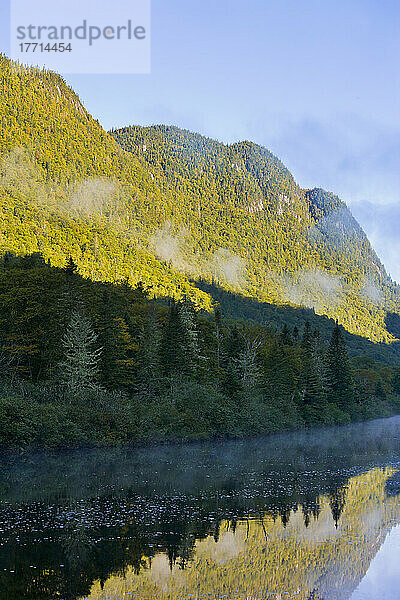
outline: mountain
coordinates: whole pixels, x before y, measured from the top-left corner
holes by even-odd
[[[376,341],[390,340],[385,321],[387,310],[395,310],[399,303],[399,289],[390,279],[363,231],[346,206],[337,196],[320,189],[302,190],[282,163],[266,149],[249,142],[242,142],[228,146],[175,127],[156,126],[147,128],[131,127],[111,132],[113,137],[127,150],[148,166],[155,180],[162,183],[165,191],[175,188],[176,193],[191,199],[170,216],[184,228],[192,255],[200,248],[206,257],[200,268],[202,276],[220,279],[214,253],[220,258],[221,248],[225,248],[223,256],[231,268],[225,276],[225,283],[237,285],[245,295],[276,304],[286,303],[311,307],[318,313],[339,319],[349,331],[366,336]],[[240,257],[240,261],[234,262],[234,257]]]
[[[125,280],[132,284],[142,281],[158,297],[189,297],[200,310],[211,311],[214,301],[204,284],[215,284],[229,292],[272,305],[310,308],[318,314],[338,319],[348,331],[376,342],[393,342],[397,335],[400,301],[399,288],[390,279],[364,233],[344,203],[332,194],[319,189],[302,190],[283,164],[266,149],[247,141],[228,145],[171,126],[131,127],[107,133],[88,113],[76,95],[60,76],[48,71],[23,67],[1,56],[0,118],[2,134],[0,142],[1,170],[0,191],[1,253],[28,254],[39,252],[54,266],[62,266],[71,254],[83,276],[96,280],[116,282]]]

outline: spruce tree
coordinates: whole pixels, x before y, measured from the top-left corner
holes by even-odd
[[[274,398],[285,412],[290,408],[295,396],[295,379],[293,369],[283,346],[278,339],[273,342],[269,351],[264,361],[264,380],[265,394],[267,398]]]
[[[243,385],[237,369],[232,361],[228,361],[230,362],[226,363],[221,375],[221,384],[223,392],[230,398],[238,402],[240,400],[243,390]]]
[[[281,343],[285,346],[289,346],[293,345],[293,340],[292,335],[287,325],[288,324],[284,324],[280,335]]]
[[[301,344],[306,351],[310,351],[310,350],[312,346],[312,332],[310,322],[306,321]]]
[[[354,394],[352,377],[349,362],[345,341],[339,324],[337,323],[333,331],[326,357],[327,393],[328,402],[336,405],[343,410],[351,409],[354,401]]]
[[[187,368],[189,372],[195,373],[200,357],[199,342],[199,338],[196,313],[192,303],[186,299],[178,304],[178,314],[181,326],[183,337],[183,351],[185,352]]]
[[[141,332],[137,362],[137,387],[140,394],[150,398],[154,396],[160,386],[160,332],[158,320],[153,306],[152,306]]]
[[[98,338],[93,330],[90,322],[81,311],[74,311],[71,316],[70,322],[67,330],[62,340],[62,345],[64,352],[64,356],[59,365],[59,376],[60,382],[64,388],[74,392],[79,392],[85,390],[99,390],[99,364],[101,356],[101,350],[97,344]]]
[[[235,325],[226,335],[223,346],[222,367],[221,379],[222,389],[229,397],[238,401],[243,390],[242,378],[240,373],[239,362],[245,349],[244,341]]]
[[[310,336],[308,330],[303,340],[303,352],[302,383],[302,395],[304,405],[313,409],[313,415],[308,415],[315,421],[322,420],[323,405],[325,397],[325,371],[319,330],[315,330]]]
[[[183,336],[177,307],[175,301],[172,299],[169,304],[169,308],[166,320],[163,327],[160,348],[160,363],[162,375],[168,379],[179,373],[181,366],[181,362],[180,358],[181,354],[181,348],[183,341]]]
[[[400,395],[400,368],[397,368],[394,373],[392,380],[392,384],[394,393],[398,395]]]
[[[99,344],[102,348],[102,352],[100,366],[102,380],[106,386],[113,388],[128,388],[132,385],[133,379],[133,366],[132,353],[133,345],[129,329],[123,317],[117,315],[115,306],[113,306],[109,292],[107,288],[104,288],[101,309],[97,324],[97,328],[99,332]]]
[[[320,384],[319,376],[315,369],[314,363],[311,356],[306,358],[303,374],[303,389],[302,396],[304,405],[318,411],[318,409],[322,409],[323,391]]]
[[[82,278],[79,275],[77,271],[77,266],[70,255],[63,270],[64,275],[58,307],[59,319],[61,326],[65,329],[69,323],[70,317],[74,310],[82,310],[83,292],[84,287]]]
[[[244,341],[239,332],[238,328],[235,325],[228,333],[225,339],[224,346],[224,363],[234,360],[239,358],[244,349]]]

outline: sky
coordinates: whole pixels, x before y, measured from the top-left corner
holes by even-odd
[[[171,123],[228,143],[246,138],[265,146],[280,158],[303,187],[322,187],[336,193],[348,204],[363,227],[393,278],[400,281],[400,2],[395,0],[205,0],[152,0],[152,69],[149,75],[67,75],[66,79],[78,93],[86,107],[107,129],[133,124]],[[0,0],[0,37],[3,43],[7,36],[7,0]]]
[[[398,600],[399,596],[400,582],[399,557],[400,551],[400,526],[396,525],[387,536],[383,544],[369,566],[368,571],[351,597],[350,600],[390,600]]]

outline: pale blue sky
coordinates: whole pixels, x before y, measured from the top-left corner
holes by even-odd
[[[320,186],[339,194],[352,208],[393,277],[400,281],[400,48],[400,2],[396,0],[205,0],[199,2],[184,0],[152,0],[152,73],[148,75],[106,76],[67,76],[68,80],[79,94],[86,107],[107,129],[132,124],[172,123],[227,142],[248,138],[265,146],[282,159],[303,187]],[[1,0],[3,25],[0,31],[5,48],[6,0]]]
[[[373,559],[365,575],[357,588],[349,600],[398,600],[400,587],[400,571],[399,566],[400,544],[400,527],[398,524],[390,531],[382,545]]]

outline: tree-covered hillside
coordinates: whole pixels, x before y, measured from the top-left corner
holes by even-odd
[[[53,265],[62,266],[69,255],[73,257],[81,274],[92,279],[115,282],[126,280],[133,285],[141,281],[158,297],[189,297],[198,308],[211,310],[213,299],[196,285],[196,280],[216,281],[225,289],[271,303],[311,307],[318,313],[337,318],[349,331],[376,341],[389,342],[395,338],[386,327],[387,310],[396,315],[399,306],[398,289],[390,280],[364,234],[343,203],[334,196],[321,190],[303,191],[283,164],[267,150],[247,141],[229,146],[172,127],[129,128],[108,134],[86,111],[76,95],[59,76],[51,72],[22,67],[2,56],[0,79],[1,231],[0,250],[23,254],[39,252]]]
[[[163,302],[150,300],[148,291],[140,283],[135,289],[126,283],[115,285],[81,277],[74,262],[70,258],[63,269],[50,267],[40,255],[22,257],[6,254],[0,262],[0,450],[14,450],[45,446],[54,447],[192,439],[236,437],[318,425],[330,425],[398,413],[400,398],[400,368],[376,361],[382,358],[371,343],[364,339],[364,347],[333,321],[305,313],[298,315],[297,325],[276,327],[279,321],[267,318],[263,324],[229,317],[229,308],[239,313],[240,300],[220,290],[220,305],[227,313],[216,310],[214,315],[195,311],[190,300]],[[346,337],[362,352],[363,356],[348,357]],[[317,326],[324,321],[325,329],[321,332]]]
[[[386,310],[390,307],[395,311],[399,304],[399,291],[387,275],[364,233],[344,203],[332,194],[319,189],[301,190],[282,163],[266,149],[247,141],[228,146],[175,127],[155,126],[146,128],[132,127],[111,132],[121,145],[148,165],[154,178],[164,184],[164,190],[175,188],[177,195],[192,196],[192,207],[195,231],[190,230],[190,222],[179,216],[188,238],[194,238],[192,253],[200,247],[205,254],[212,254],[216,247],[226,247],[230,257],[237,256],[243,261],[236,265],[242,277],[239,286],[245,294],[265,301],[312,307],[318,313],[337,318],[351,331],[378,340],[390,340],[385,324]],[[208,256],[207,264],[201,266],[205,275],[219,277],[212,257]],[[178,211],[187,213],[187,203]]]

